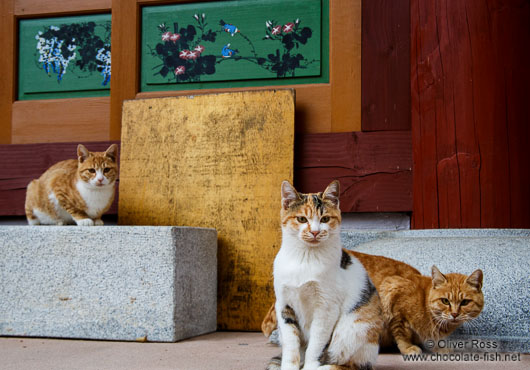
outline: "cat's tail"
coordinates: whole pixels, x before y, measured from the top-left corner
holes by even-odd
[[[266,369],[267,370],[280,370],[281,368],[281,355],[279,356],[272,357]]]
[[[32,180],[28,185],[26,194],[25,207],[25,211],[27,219],[29,225],[35,225],[39,224],[39,219],[35,216],[33,211],[34,209],[34,198],[38,193],[38,180]]]

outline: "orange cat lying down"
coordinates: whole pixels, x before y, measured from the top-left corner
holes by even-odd
[[[385,322],[385,329],[381,342],[381,346],[390,346],[395,342],[402,354],[422,353],[419,345],[428,339],[444,338],[462,324],[477,317],[483,308],[484,302],[482,291],[482,285],[483,275],[481,270],[477,270],[468,276],[456,273],[443,274],[433,265],[432,270],[432,277],[422,276],[418,270],[402,262],[381,256],[375,256],[353,251],[346,251],[362,262],[379,294],[382,305]],[[276,327],[276,315],[273,304],[262,323],[262,331],[268,337]]]
[[[37,225],[41,224],[52,225],[76,224],[82,226],[104,225],[101,216],[111,207],[114,197],[116,180],[118,175],[117,157],[118,151],[117,145],[113,144],[104,152],[90,152],[80,143],[77,150],[77,159],[70,159],[56,163],[43,173],[40,178],[31,181],[27,188],[25,207],[26,217],[30,225]]]

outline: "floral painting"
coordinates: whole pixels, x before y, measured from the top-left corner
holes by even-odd
[[[21,99],[37,97],[42,98],[70,97],[78,92],[83,96],[101,95],[101,90],[108,90],[111,76],[111,26],[110,15],[96,15],[91,16],[56,18],[28,20],[21,21],[19,87]]]
[[[300,6],[296,1],[260,0],[262,1],[201,3],[201,9],[196,9],[198,4],[189,4],[161,7],[149,7],[144,13],[142,48],[142,86],[149,85],[196,83],[216,81],[293,78],[307,76],[319,76],[321,72],[320,0],[308,0],[309,8]],[[247,9],[240,4],[248,4]]]
[[[78,24],[65,24],[58,26],[52,25],[43,31],[39,31],[35,36],[39,58],[38,60],[41,65],[44,72],[49,75],[54,74],[57,76],[57,82],[61,82],[68,69],[70,62],[74,61],[70,69],[77,69],[83,72],[98,72],[103,76],[102,84],[106,85],[110,82],[111,68],[110,35],[110,23],[102,25],[107,32],[108,37],[104,40],[95,34],[94,30],[97,25],[93,22],[87,22]]]

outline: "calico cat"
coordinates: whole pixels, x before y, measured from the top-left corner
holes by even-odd
[[[381,338],[381,346],[386,347],[396,344],[402,354],[422,353],[419,345],[429,339],[435,339],[442,338],[448,335],[461,325],[477,317],[483,308],[484,300],[482,289],[483,274],[481,270],[477,270],[468,276],[456,273],[444,275],[433,265],[431,277],[422,276],[420,272],[411,266],[399,261],[381,256],[376,256],[348,250],[348,254],[358,259],[364,266],[378,291],[382,303],[385,322],[385,329]],[[276,319],[273,305],[262,323],[262,330],[268,337],[276,327]]]
[[[115,182],[118,175],[117,160],[117,145],[113,144],[104,152],[90,152],[80,143],[77,149],[78,160],[71,159],[59,162],[51,167],[38,179],[31,181],[27,188],[25,207],[26,216],[29,224],[61,225],[75,223],[80,226],[104,225],[101,217],[110,207],[114,199],[115,187]]]
[[[282,244],[274,262],[274,287],[277,300],[275,306],[282,344],[282,356],[273,358],[266,369],[299,369],[302,363],[304,370],[321,369],[371,369],[378,356],[380,336],[383,328],[383,321],[380,301],[376,290],[361,263],[341,248],[340,235],[341,213],[339,207],[339,182],[334,180],[321,194],[302,194],[297,192],[289,182],[284,181],[281,188],[282,200],[281,216]]]

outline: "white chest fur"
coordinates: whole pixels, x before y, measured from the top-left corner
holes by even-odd
[[[114,183],[100,187],[95,187],[90,185],[80,180],[76,184],[76,188],[83,199],[87,207],[85,211],[90,218],[97,218],[101,217],[102,212],[108,205],[114,193]]]

